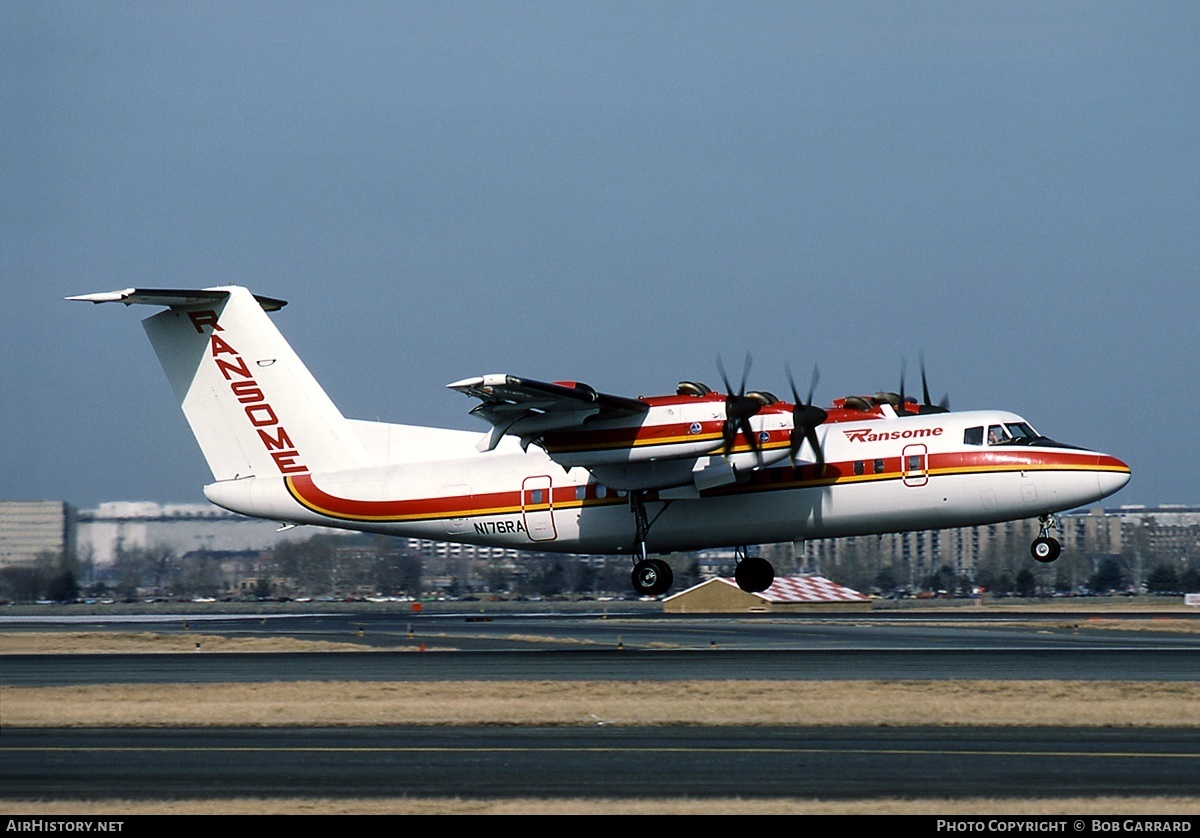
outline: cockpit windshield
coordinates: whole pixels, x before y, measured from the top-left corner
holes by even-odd
[[[1023,422],[1014,422],[1010,423],[1006,423],[1004,427],[1008,432],[1010,442],[1016,444],[1026,444],[1039,436],[1029,425]]]
[[[1016,446],[1045,446],[1069,448],[1075,447],[1056,442],[1040,435],[1029,425],[1021,420],[967,428],[964,432],[963,444],[977,446],[1001,446],[1005,445]]]

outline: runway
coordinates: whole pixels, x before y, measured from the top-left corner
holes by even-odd
[[[923,618],[872,615],[814,616],[717,616],[498,614],[461,613],[436,616],[381,612],[361,615],[173,615],[82,618],[0,618],[0,631],[112,631],[182,635],[198,638],[191,652],[170,654],[23,655],[4,658],[3,683],[24,686],[102,683],[183,683],[318,680],[659,680],[748,678],[784,680],[874,679],[942,680],[951,679],[1196,680],[1200,633],[1153,631],[1154,621],[1139,614],[1146,631],[1113,630],[1113,617],[1091,622],[1081,615],[934,615]],[[267,637],[336,642],[372,652],[237,653],[207,651],[199,638],[214,635],[231,638]]]
[[[785,650],[755,651],[551,650],[512,652],[238,653],[216,652],[155,654],[59,655],[25,655],[2,658],[4,684],[14,686],[61,686],[87,684],[204,683],[290,681],[633,680],[639,681],[753,679],[772,680],[941,680],[962,679],[1196,681],[1197,650],[1139,648],[1030,650],[976,648],[953,650]]]
[[[106,797],[128,799],[271,797],[505,797],[656,798],[703,797],[863,799],[885,797],[955,798],[959,797],[1194,796],[1200,767],[1200,732],[1196,730],[953,728],[560,728],[530,727],[403,728],[384,727],[332,729],[104,730],[5,730],[0,739],[0,793],[5,799]]]
[[[728,727],[644,727],[615,725],[301,728],[0,729],[0,799],[311,797],[557,797],[624,798],[790,797],[831,799],[1005,797],[1199,795],[1200,728],[869,727],[740,727],[734,719]],[[1071,617],[996,619],[759,618],[584,615],[448,615],[432,618],[383,613],[374,615],[302,615],[284,618],[168,615],[146,618],[0,621],[0,631],[112,631],[237,637],[270,636],[349,642],[365,651],[262,653],[189,652],[168,654],[0,655],[4,686],[298,681],[609,680],[936,680],[959,679],[1092,680],[1195,682],[1200,635],[1162,630],[1118,631]]]

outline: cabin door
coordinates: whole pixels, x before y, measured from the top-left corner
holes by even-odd
[[[522,512],[527,533],[531,541],[549,541],[557,538],[553,517],[552,489],[551,476],[530,476],[522,482]]]
[[[927,485],[929,479],[928,468],[928,453],[927,448],[923,443],[904,446],[902,457],[902,478],[905,486],[916,487]]]

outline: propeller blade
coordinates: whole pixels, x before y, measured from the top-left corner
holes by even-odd
[[[920,358],[922,389],[923,403],[928,405],[932,403],[928,387],[923,352]]]
[[[763,462],[760,444],[748,418],[739,421],[739,428],[755,454],[758,466],[761,467]]]
[[[932,403],[928,387],[923,352],[920,359],[921,371],[923,403],[920,410],[921,413],[940,413],[949,412],[949,398],[948,394],[944,395],[942,399],[936,405]]]
[[[814,452],[819,474],[823,473],[825,464],[824,455],[815,429],[829,417],[826,411],[812,404],[816,386],[819,380],[819,370],[814,364],[813,373],[807,398],[801,400],[789,365],[785,365],[785,370],[794,400],[793,417],[793,426],[790,439],[790,456],[795,469],[801,447],[806,440]]]
[[[761,448],[749,420],[759,412],[764,405],[762,401],[746,396],[745,390],[752,362],[751,355],[747,352],[744,364],[742,379],[738,389],[734,391],[719,354],[715,360],[725,388],[726,396],[726,419],[723,427],[724,447],[723,455],[728,456],[734,449],[739,431],[744,436],[749,446],[753,450],[760,465],[762,461]]]
[[[725,369],[720,354],[716,358],[716,364],[727,395],[736,395]],[[743,381],[742,388],[737,391],[738,394],[744,389],[745,379],[748,374],[748,368],[750,360],[749,352],[747,353],[746,364],[746,371],[743,375]]]
[[[816,433],[815,426],[805,428],[805,437],[814,451],[818,475],[823,475],[825,468],[825,460],[822,448]]]

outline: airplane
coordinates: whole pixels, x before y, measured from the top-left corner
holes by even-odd
[[[408,537],[548,552],[629,555],[633,588],[644,597],[666,594],[674,579],[664,554],[718,547],[735,548],[737,585],[750,593],[768,589],[775,569],[746,545],[980,525],[1037,517],[1041,532],[1031,545],[1033,559],[1051,563],[1061,553],[1056,513],[1093,503],[1120,490],[1131,478],[1131,467],[1116,457],[1050,440],[1015,413],[998,410],[949,411],[946,402],[931,404],[922,362],[923,402],[902,392],[840,398],[825,409],[812,404],[819,373],[802,399],[788,368],[792,403],[763,391],[747,391],[748,355],[739,387],[733,387],[718,357],[724,394],[696,381],[681,381],[674,394],[639,398],[604,393],[578,381],[547,382],[506,374],[486,374],[446,385],[479,402],[469,413],[491,425],[486,433],[346,419],[267,316],[287,303],[231,285],[199,289],[128,289],[66,298],[95,303],[145,304],[164,308],[142,322],[215,480],[203,488],[208,501],[233,512],[292,525],[316,525]]]

